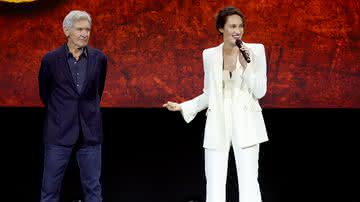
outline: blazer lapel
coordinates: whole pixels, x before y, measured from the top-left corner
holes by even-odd
[[[86,93],[87,88],[89,83],[89,80],[91,80],[91,76],[93,75],[95,69],[96,61],[96,54],[93,50],[92,48],[88,47],[87,50],[88,51],[87,64],[86,76],[83,87],[81,94]]]
[[[217,92],[222,93],[219,91],[222,91],[222,86],[223,76],[222,72],[223,68],[223,43],[221,44],[215,48],[214,55],[213,69],[213,73],[217,90]]]
[[[57,60],[57,67],[63,69],[64,74],[67,79],[71,84],[71,85],[76,93],[79,94],[77,88],[76,88],[74,79],[73,79],[71,71],[68,63],[67,60],[65,45],[64,45],[62,49],[62,53],[59,56]]]
[[[223,87],[222,83],[223,84],[222,80],[223,78],[222,74],[223,58],[222,52],[223,46],[223,44],[220,44],[220,45],[214,48],[209,55],[207,60],[208,60],[210,68],[209,73],[211,74],[210,79],[211,77],[210,83],[211,83],[209,87],[211,88],[210,91],[211,92],[209,96],[209,108],[213,108],[213,109],[222,111],[223,105],[222,101]]]

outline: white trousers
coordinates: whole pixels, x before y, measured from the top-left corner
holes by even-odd
[[[226,131],[224,135],[229,135],[230,145],[229,143],[226,149],[222,150],[205,149],[205,164],[206,186],[206,202],[226,202],[226,184],[228,165],[228,159],[230,148],[230,146],[233,146],[238,179],[239,195],[239,202],[261,202],[261,195],[258,180],[258,169],[259,145],[255,145],[247,148],[241,148],[239,147],[236,135],[232,135],[232,120],[225,120]],[[225,99],[224,105],[225,117],[231,117],[229,113],[231,113],[231,105],[230,100]]]

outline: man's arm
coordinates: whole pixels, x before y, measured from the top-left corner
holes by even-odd
[[[41,64],[38,77],[39,93],[42,103],[46,106],[47,106],[49,97],[50,96],[51,82],[51,75],[48,62],[47,62],[45,58],[43,58],[41,62]]]
[[[102,66],[100,72],[100,79],[98,91],[100,98],[101,99],[105,85],[107,70],[107,58],[104,54],[102,61]]]

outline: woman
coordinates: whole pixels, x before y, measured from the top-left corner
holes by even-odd
[[[228,159],[229,149],[233,146],[237,170],[240,202],[261,202],[261,195],[258,180],[258,166],[259,144],[268,140],[267,134],[260,106],[258,100],[266,94],[266,60],[264,46],[260,44],[242,43],[241,39],[244,32],[245,16],[235,7],[226,7],[217,14],[216,21],[216,28],[223,37],[223,43],[216,47],[203,50],[204,82],[203,93],[195,98],[180,104],[173,102],[168,102],[162,106],[171,111],[180,111],[186,122],[190,122],[200,110],[207,108],[207,116],[203,146],[205,150],[205,171],[207,183],[206,188],[206,202],[225,202]]]

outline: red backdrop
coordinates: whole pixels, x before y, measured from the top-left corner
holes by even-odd
[[[93,23],[90,45],[103,50],[109,57],[109,70],[102,105],[106,107],[159,107],[167,100],[184,101],[201,93],[203,84],[203,73],[201,53],[203,49],[217,45],[222,41],[215,30],[214,17],[219,9],[227,5],[233,5],[239,8],[247,17],[244,41],[265,44],[268,66],[268,93],[261,101],[263,106],[280,108],[289,107],[299,108],[330,107],[360,108],[360,24],[360,3],[356,0],[311,0],[299,1],[295,0],[281,1],[268,0],[254,1],[174,0],[123,0],[119,1],[99,0],[84,1],[80,0],[48,0],[32,3],[20,4],[0,3],[0,106],[41,106],[38,94],[37,78],[41,57],[47,52],[61,45],[66,40],[62,31],[62,19],[72,9],[86,10],[92,15]]]

